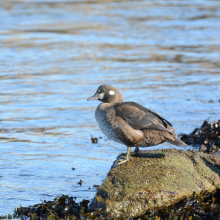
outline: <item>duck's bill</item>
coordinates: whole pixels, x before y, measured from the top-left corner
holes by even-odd
[[[95,94],[91,97],[87,99],[88,101],[97,100],[98,98],[97,92],[96,94]]]

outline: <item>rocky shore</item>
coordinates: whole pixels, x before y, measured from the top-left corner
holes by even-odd
[[[33,219],[110,219],[118,218],[119,219],[160,219],[197,219],[218,219],[220,214],[220,202],[218,198],[220,198],[220,153],[208,154],[192,151],[186,151],[171,149],[158,151],[143,151],[127,163],[111,169],[102,185],[99,188],[96,195],[92,201],[84,200],[79,203],[75,203],[75,198],[65,195],[58,197],[52,201],[45,201],[41,204],[37,204],[29,207],[21,207],[16,209],[14,217],[22,217],[27,216]],[[113,167],[123,155],[122,153],[117,158]]]
[[[52,219],[53,220],[58,219],[62,220],[63,219],[67,220],[72,219],[98,219],[96,220],[105,219],[119,219],[121,220],[128,219],[127,217],[114,217],[112,213],[102,209],[99,209],[95,211],[88,211],[88,200],[84,200],[79,203],[75,203],[74,198],[66,195],[62,195],[61,197],[58,197],[52,201],[45,201],[40,204],[37,204],[33,206],[16,208],[14,216],[10,215],[9,218],[10,219],[14,218],[40,220]],[[211,220],[209,219],[215,220],[219,219],[220,211],[220,202],[216,198],[220,198],[220,190],[217,190],[214,194],[204,198],[203,195],[197,196],[193,195],[190,197],[182,200],[174,205],[170,206],[157,210],[150,210],[143,215],[135,218],[129,218],[129,219],[140,220],[177,219],[186,219],[193,220],[202,219]],[[2,216],[0,219],[7,219],[7,216]]]
[[[27,218],[39,220],[48,219],[182,219],[210,219],[215,220],[219,219],[220,213],[220,138],[220,120],[209,123],[206,119],[200,128],[196,128],[190,135],[182,134],[180,138],[188,144],[198,147],[200,152],[171,149],[151,151],[148,150],[140,151],[139,155],[132,156],[132,160],[124,164],[117,166],[119,159],[125,155],[121,153],[113,164],[102,185],[98,189],[96,194],[92,201],[84,200],[79,203],[75,203],[75,198],[65,195],[56,198],[52,201],[45,201],[39,204],[33,206],[16,208],[14,215],[0,216],[0,219]]]

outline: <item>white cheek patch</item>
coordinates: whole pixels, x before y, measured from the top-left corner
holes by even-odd
[[[99,99],[103,99],[104,97],[104,93],[100,93],[102,94],[99,94]]]
[[[109,91],[110,96],[111,95],[115,95],[115,93],[112,89],[111,91]]]

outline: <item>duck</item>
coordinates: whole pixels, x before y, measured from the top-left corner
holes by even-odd
[[[139,154],[139,147],[146,147],[155,146],[167,142],[173,145],[180,147],[189,146],[179,139],[175,133],[175,129],[173,128],[171,123],[153,111],[135,102],[124,102],[121,93],[114,87],[110,85],[100,85],[94,95],[87,99],[89,101],[97,100],[103,102],[98,105],[95,111],[95,117],[98,125],[100,129],[108,139],[122,144],[127,146],[127,153],[125,159],[120,159],[118,165],[127,162],[131,159],[131,155]],[[134,152],[130,152],[132,147],[136,147],[135,148]]]

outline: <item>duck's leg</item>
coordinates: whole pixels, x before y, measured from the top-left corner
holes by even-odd
[[[126,162],[130,160],[131,156],[130,158],[131,151],[131,147],[127,146],[127,152],[126,159],[124,160],[119,160],[120,162],[119,161],[118,165]]]
[[[139,147],[135,147],[135,148],[134,152],[131,152],[131,155],[134,155],[139,154],[140,150],[139,151]]]

